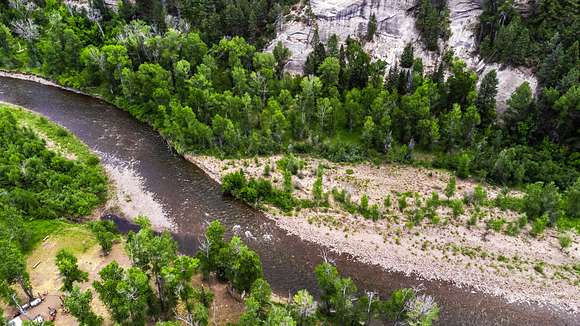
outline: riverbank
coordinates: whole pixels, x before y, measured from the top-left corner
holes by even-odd
[[[511,302],[536,303],[576,313],[580,311],[580,272],[576,269],[580,260],[579,235],[570,233],[573,245],[565,250],[560,248],[557,231],[549,229],[537,239],[529,235],[531,226],[527,225],[516,235],[506,235],[505,228],[498,232],[488,229],[489,221],[503,219],[506,225],[515,224],[520,217],[518,213],[510,210],[504,211],[490,205],[477,208],[465,204],[463,212],[456,217],[448,206],[437,208],[438,223],[427,221],[411,227],[409,222],[416,207],[428,200],[434,191],[444,200],[444,190],[451,176],[448,172],[416,167],[386,164],[378,166],[367,164],[339,164],[309,157],[301,157],[305,166],[294,180],[294,196],[305,199],[310,198],[319,165],[324,165],[323,191],[329,193],[334,188],[350,193],[353,202],[359,202],[363,195],[368,196],[369,206],[377,203],[386,218],[376,221],[368,220],[357,214],[349,214],[330,198],[330,207],[303,209],[288,215],[271,206],[261,208],[282,229],[303,239],[323,245],[338,253],[348,253],[363,263],[379,265],[385,269],[416,276],[422,279],[449,281],[460,287],[469,287],[484,293],[503,297]],[[282,187],[283,177],[275,165],[281,156],[263,157],[241,160],[223,160],[206,156],[187,156],[187,159],[198,166],[217,182],[225,175],[242,169],[248,177],[266,177],[277,187]],[[466,194],[473,194],[477,184],[470,180],[457,180],[457,191],[451,199],[458,201]],[[500,189],[484,186],[490,201],[500,194]],[[397,199],[408,193],[406,208],[400,209]],[[393,204],[388,209],[384,207],[384,200],[389,195]],[[270,165],[268,177],[264,176],[265,165]],[[522,196],[516,192],[511,192],[511,196]],[[473,222],[474,213],[479,217]]]
[[[159,229],[172,229],[171,225],[162,206],[152,193],[146,190],[141,176],[136,173],[133,167],[134,162],[122,162],[116,161],[112,158],[107,158],[114,163],[102,163],[102,172],[107,175],[108,185],[108,196],[107,201],[95,209],[93,214],[86,219],[97,219],[106,212],[114,211],[123,215],[130,219],[140,215],[147,216],[155,227]],[[45,141],[48,149],[70,160],[78,160],[87,161],[94,155],[88,147],[75,137],[68,137],[71,133],[63,127],[43,122],[46,117],[22,107],[0,101],[0,107],[5,107],[15,114],[19,122],[32,130]],[[38,77],[20,74],[21,78],[32,78],[42,80]],[[47,85],[54,86],[51,81],[45,81]],[[104,153],[97,153],[102,157]]]
[[[171,214],[167,214],[177,228],[175,234],[181,237],[181,242],[187,247],[196,241],[194,234],[202,231],[205,218],[212,216],[226,222],[230,230],[236,230],[241,226],[241,234],[251,234],[245,238],[254,250],[258,251],[266,268],[265,274],[280,294],[284,296],[295,287],[316,288],[310,263],[317,262],[324,247],[309,241],[299,241],[297,236],[291,235],[272,221],[265,221],[261,215],[243,205],[233,204],[230,199],[222,198],[218,187],[186,162],[178,158],[167,149],[166,143],[143,126],[135,122],[119,110],[81,96],[72,96],[46,87],[36,86],[25,82],[7,81],[3,89],[5,94],[14,94],[4,97],[14,103],[23,103],[67,126],[96,151],[103,150],[107,161],[111,155],[126,163],[138,160],[133,167],[137,175],[142,175],[146,189],[151,191]],[[419,280],[414,276],[406,277],[399,273],[390,273],[371,264],[365,265],[348,260],[348,255],[330,255],[341,269],[346,271],[363,289],[376,289],[386,296],[393,287],[425,285],[425,291],[436,296],[443,305],[442,323],[449,325],[498,323],[520,325],[534,319],[538,325],[552,324],[565,325],[575,324],[577,317],[534,305],[506,305],[504,300],[491,296],[485,296],[465,288],[461,289],[442,282],[430,282]],[[254,239],[251,235],[261,235],[265,233],[274,240]]]

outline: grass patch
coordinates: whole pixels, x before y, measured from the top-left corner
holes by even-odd
[[[31,249],[28,253],[32,252],[47,236],[59,238],[58,243],[70,250],[74,253],[80,253],[84,252],[89,248],[97,244],[97,242],[87,225],[70,223],[63,220],[34,220],[25,223],[26,228],[29,230],[31,238]]]
[[[86,245],[87,241],[91,242],[91,246],[96,244],[94,237],[89,229],[86,225],[69,223],[63,220],[34,220],[25,222],[25,226],[29,232],[30,236],[30,249],[28,253],[32,252],[42,241],[46,236],[62,236],[64,242],[66,242],[68,249],[69,247],[74,251],[79,252],[83,252],[87,249]]]

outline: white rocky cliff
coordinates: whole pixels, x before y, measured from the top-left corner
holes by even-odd
[[[365,48],[373,57],[385,60],[392,65],[402,52],[405,45],[409,42],[413,43],[416,55],[420,55],[427,69],[433,68],[440,58],[436,53],[424,51],[418,32],[415,28],[415,21],[412,11],[418,0],[304,0],[301,4],[294,7],[291,14],[281,23],[277,38],[271,43],[270,49],[280,40],[292,51],[292,57],[286,68],[291,72],[301,72],[307,56],[312,49],[310,44],[316,27],[318,27],[320,39],[323,43],[333,34],[337,34],[343,42],[349,35],[365,35],[371,14],[375,14],[378,24],[378,30],[373,42],[366,43]],[[450,27],[452,34],[445,46],[466,62],[468,66],[481,75],[492,69],[497,69],[499,82],[498,103],[500,108],[505,105],[505,101],[515,89],[526,80],[535,90],[537,82],[529,70],[502,67],[496,64],[485,64],[475,52],[475,30],[481,10],[481,0],[447,0],[450,11]]]

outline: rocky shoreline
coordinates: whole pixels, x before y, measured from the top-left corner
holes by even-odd
[[[467,227],[467,223],[452,222],[447,225],[420,225],[408,230],[402,222],[380,220],[375,222],[339,210],[305,209],[288,216],[272,207],[266,206],[261,210],[282,229],[305,240],[322,245],[337,253],[347,253],[364,264],[378,265],[387,270],[399,272],[422,279],[451,282],[459,287],[468,287],[486,294],[503,297],[509,302],[534,303],[570,313],[580,313],[580,277],[572,272],[563,278],[559,278],[569,266],[580,260],[580,253],[577,235],[572,247],[565,253],[558,248],[557,232],[548,229],[541,239],[532,238],[528,235],[512,236],[490,231],[483,226]],[[329,191],[331,187],[343,185],[344,178],[350,181],[354,199],[360,196],[359,189],[352,185],[358,182],[366,191],[371,203],[380,195],[390,191],[389,186],[406,190],[413,188],[422,193],[445,187],[443,181],[449,177],[448,172],[401,166],[384,166],[374,167],[369,164],[341,165],[305,157],[307,169],[322,164],[328,167],[323,182],[324,191]],[[263,166],[275,162],[279,157],[238,160],[222,160],[206,156],[185,156],[219,184],[222,175],[241,169],[249,176],[260,177]],[[307,172],[300,180],[303,189],[295,189],[295,196],[304,197],[309,190],[315,174]],[[490,209],[488,213],[493,216],[502,216],[508,220],[517,218],[514,213]],[[458,181],[458,188],[468,192],[476,184],[469,181]],[[487,191],[490,197],[498,194],[499,190],[489,187]],[[469,212],[468,208],[461,220],[465,221]],[[542,273],[538,273],[536,266],[542,266]],[[273,173],[272,179],[276,185],[277,176]],[[348,176],[343,174],[348,169]]]

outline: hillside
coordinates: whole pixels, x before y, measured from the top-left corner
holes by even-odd
[[[433,70],[441,59],[441,55],[436,52],[425,50],[420,41],[419,33],[416,28],[413,13],[417,0],[311,0],[309,5],[301,4],[294,6],[290,14],[285,17],[279,27],[278,36],[270,43],[270,50],[280,41],[293,52],[286,69],[295,73],[301,73],[308,54],[312,51],[312,42],[317,28],[321,42],[326,42],[332,34],[336,34],[343,41],[349,36],[365,35],[371,15],[375,14],[377,21],[377,33],[373,41],[366,43],[364,47],[374,58],[386,60],[390,67],[401,55],[406,44],[410,42],[415,45],[415,54],[420,55],[426,68]],[[483,62],[476,50],[475,37],[479,15],[483,12],[479,0],[448,0],[451,36],[441,47],[453,51],[455,55],[465,61],[469,68],[474,69],[480,77],[493,69],[497,70],[499,83],[497,99],[499,107],[505,107],[505,101],[519,85],[526,81],[535,89],[537,85],[537,80],[529,69],[505,67]]]

